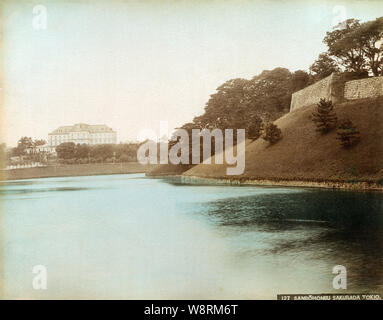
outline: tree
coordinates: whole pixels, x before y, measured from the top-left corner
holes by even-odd
[[[340,69],[336,61],[331,57],[329,55],[326,51],[325,53],[321,53],[316,61],[311,65],[309,69],[314,75],[315,80],[317,81],[322,79],[330,75],[334,72],[338,72],[341,70]]]
[[[18,141],[17,147],[13,149],[13,155],[18,156],[24,155],[26,153],[26,149],[29,148],[33,147],[33,141],[31,137],[21,137]]]
[[[301,70],[296,70],[292,75],[292,80],[291,78],[292,86],[292,92],[295,92],[300,90],[306,87],[312,83],[313,81],[312,76],[305,71]]]
[[[34,140],[33,144],[36,148],[36,146],[45,145],[46,143],[47,142],[43,139],[37,139],[35,140]]]
[[[1,143],[0,146],[0,168],[2,168],[6,166],[6,145],[5,143]]]
[[[271,144],[273,144],[280,140],[282,137],[282,133],[280,129],[276,125],[272,123],[269,123],[265,125],[265,128],[262,137],[265,141],[267,141]]]
[[[337,59],[339,64],[344,67],[346,71],[360,72],[365,69],[365,61],[363,55],[362,45],[360,39],[352,38],[352,33],[360,27],[360,21],[356,19],[349,19],[336,26],[332,32],[327,32],[323,42],[327,45],[328,49],[328,54],[333,57]]]
[[[264,124],[263,123],[262,119],[258,116],[256,115],[254,115],[250,117],[246,128],[246,134],[248,139],[256,140],[257,139],[261,136],[263,129]]]
[[[197,128],[218,128],[222,129],[229,128],[233,128],[233,122],[235,121],[238,123],[243,114],[239,111],[244,107],[245,97],[245,86],[248,80],[244,79],[233,79],[226,82],[217,88],[217,92],[211,95],[211,96],[205,107],[205,113],[201,116],[194,118],[193,123]]]
[[[115,145],[113,153],[114,152],[116,152],[116,156],[121,162],[132,161],[136,161],[137,153],[137,152],[139,145],[136,143],[131,143],[127,144],[121,144]]]
[[[340,140],[341,145],[345,148],[349,148],[353,146],[359,142],[360,140],[360,133],[350,119],[343,119],[340,123],[337,130],[337,139]]]
[[[375,76],[382,75],[383,69],[383,47],[381,43],[383,36],[383,16],[373,21],[369,21],[361,24],[359,20],[353,19],[349,19],[341,23],[331,32],[327,32],[323,41],[328,47],[328,54],[336,59],[338,63],[346,71],[361,73],[366,70]]]
[[[91,149],[89,145],[87,144],[77,144],[75,148],[75,152],[74,157],[77,159],[85,159],[89,158],[90,150]]]
[[[109,144],[100,144],[92,147],[90,152],[92,157],[99,159],[103,161],[104,161],[108,158],[112,157],[113,156],[113,152],[114,150],[113,145]]]
[[[71,159],[75,158],[75,151],[76,147],[75,143],[71,142],[66,142],[62,143],[58,146],[56,148],[57,155],[59,159]]]
[[[291,95],[293,91],[293,76],[287,68],[276,68],[272,70],[265,70],[259,75],[252,78],[246,85],[246,98],[245,102],[248,107],[247,110],[251,111],[260,117],[265,121],[273,121],[289,111],[291,99]]]
[[[249,118],[255,115],[259,117],[264,121],[273,121],[289,111],[291,96],[294,87],[298,90],[307,85],[305,71],[299,71],[294,78],[292,73],[288,69],[282,68],[276,68],[272,70],[266,70],[249,80],[239,78],[227,81],[217,88],[217,92],[211,95],[205,106],[205,112],[200,116],[194,118],[192,123],[195,128],[243,129],[247,127]],[[295,79],[295,84],[292,83]]]
[[[382,42],[383,36],[383,17],[364,23],[359,28],[352,32],[349,36],[351,41],[356,42],[356,39],[360,39],[359,41],[362,47],[364,58],[366,62],[365,64],[369,71],[375,76],[379,76],[383,74],[383,46]]]
[[[320,101],[317,105],[317,109],[316,110],[312,115],[312,120],[315,124],[317,128],[316,131],[318,131],[322,133],[323,134],[327,133],[333,129],[336,125],[337,121],[337,117],[334,111],[333,110],[333,105],[331,101],[331,100],[326,101],[326,99],[320,99]]]

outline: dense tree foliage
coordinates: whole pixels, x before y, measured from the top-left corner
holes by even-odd
[[[218,128],[249,129],[253,124],[252,119],[258,120],[259,118],[265,121],[272,121],[276,119],[289,111],[291,96],[292,93],[305,87],[310,83],[310,77],[305,71],[298,71],[292,74],[288,69],[282,68],[277,68],[270,71],[266,70],[249,80],[239,78],[230,80],[218,87],[216,93],[212,94],[209,100],[206,104],[204,114],[193,119],[193,126],[196,128]]]
[[[5,166],[6,158],[6,145],[5,143],[1,143],[0,146],[0,167],[4,167]]]
[[[340,68],[335,60],[326,52],[325,53],[321,53],[316,61],[310,66],[310,70],[313,74],[316,81],[320,80],[330,75],[334,72],[339,72]]]
[[[249,119],[249,124],[247,125],[246,136],[248,139],[255,140],[259,138],[260,137],[262,133],[264,128],[264,124],[262,120],[259,116],[255,115],[252,115]]]
[[[322,78],[330,74],[335,71],[343,71],[354,72],[361,75],[368,74],[379,76],[383,74],[383,47],[382,43],[383,35],[383,17],[363,23],[356,19],[349,19],[341,23],[331,31],[327,32],[323,42],[327,45],[328,49],[327,53],[322,53],[310,68],[310,69],[318,78]]]
[[[77,145],[72,142],[65,142],[56,147],[57,157],[65,162],[78,162],[82,163],[95,162],[133,162],[137,160],[137,151],[140,145],[136,143],[122,144],[101,144],[95,145],[81,144],[77,144]],[[64,161],[69,159],[70,161]]]
[[[14,156],[18,156],[22,155],[26,153],[26,149],[33,147],[33,142],[32,138],[28,137],[21,137],[18,142],[17,147],[13,149],[13,152],[12,152]]]
[[[71,142],[64,142],[66,143],[61,143],[60,145],[56,147],[56,151],[59,159],[70,159],[75,157],[76,146],[75,143]]]
[[[189,156],[191,161],[193,145],[192,136],[192,129],[222,129],[234,129],[234,143],[236,143],[236,129],[245,129],[247,138],[254,140],[261,136],[265,122],[273,121],[289,111],[292,93],[305,87],[311,83],[312,79],[308,73],[301,70],[291,73],[288,69],[282,68],[276,68],[270,71],[266,70],[249,80],[238,78],[227,81],[217,88],[216,92],[212,94],[205,106],[205,112],[200,116],[195,117],[192,122],[184,124],[181,128],[188,132],[189,140]],[[174,136],[170,139],[169,148],[180,141],[176,130]],[[201,163],[203,160],[203,146],[201,137],[200,144]],[[214,145],[215,141],[213,136],[211,150],[213,155],[215,150]]]
[[[22,137],[18,140],[17,147],[12,149],[11,154],[13,156],[21,156],[26,154],[27,153],[27,149],[46,144],[46,141],[42,139],[33,140],[31,137],[27,137],[25,136],[23,137]]]
[[[42,139],[36,139],[35,141],[34,139],[33,146],[38,147],[36,146],[41,146],[46,144],[46,140]]]

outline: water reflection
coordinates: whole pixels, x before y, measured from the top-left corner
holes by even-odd
[[[270,195],[266,194],[218,200],[210,202],[204,213],[210,222],[217,225],[221,234],[233,241],[246,246],[245,255],[261,256],[274,255],[272,256],[288,255],[292,257],[307,257],[306,265],[312,265],[318,262],[326,262],[330,265],[341,264],[347,267],[349,279],[349,288],[365,292],[383,292],[383,195],[378,193],[363,193],[336,191],[308,190],[308,192],[288,194],[283,193]],[[263,242],[262,246],[251,244],[251,240],[255,242]],[[252,237],[247,236],[243,242],[244,234],[251,234]]]
[[[10,189],[6,190],[2,189],[0,189],[0,195],[22,194],[38,193],[47,192],[51,192],[70,191],[75,191],[88,190],[89,188],[63,187],[57,187],[55,188],[39,188],[35,189],[19,188],[14,190]]]
[[[346,266],[348,271],[348,292],[383,292],[383,219],[382,214],[383,194],[347,192],[297,188],[278,188],[180,184],[172,180],[148,179],[139,174],[125,175],[37,179],[8,182],[1,186],[1,198],[4,244],[5,298],[39,298],[192,299],[238,299],[275,298],[277,293],[311,293],[332,292],[332,268],[339,264]],[[31,267],[37,264],[47,265],[49,273],[49,291],[36,291],[31,288]]]
[[[382,194],[376,193],[362,193],[335,191],[312,190],[302,193],[259,194],[260,195],[218,200],[210,204],[208,215],[221,225],[246,224],[258,223],[263,220],[272,221],[284,221],[280,227],[284,226],[289,227],[297,224],[285,223],[288,221],[303,222],[325,222],[332,226],[354,228],[381,228],[383,221],[383,199]]]

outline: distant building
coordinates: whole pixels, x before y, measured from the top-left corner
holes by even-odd
[[[33,146],[35,147],[30,147],[25,150],[27,154],[44,153],[55,153],[55,147],[53,146],[47,145],[49,144],[43,144],[45,145]]]
[[[105,125],[90,125],[81,123],[70,126],[62,126],[51,132],[48,136],[48,146],[55,147],[65,142],[72,142],[76,144],[88,144],[92,145],[99,144],[117,144],[117,136],[115,131],[111,128]]]
[[[43,144],[45,145],[36,146],[35,149],[38,153],[42,152],[49,153],[54,153],[55,151],[55,147],[51,146],[48,144]]]

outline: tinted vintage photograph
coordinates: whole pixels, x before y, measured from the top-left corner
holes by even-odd
[[[0,300],[85,300],[381,300],[383,292],[383,1],[303,0],[282,1],[252,0],[1,0],[0,79]],[[221,305],[196,306],[183,310],[147,305],[144,315],[164,314],[173,317],[182,312],[192,314],[235,314],[235,308]]]

